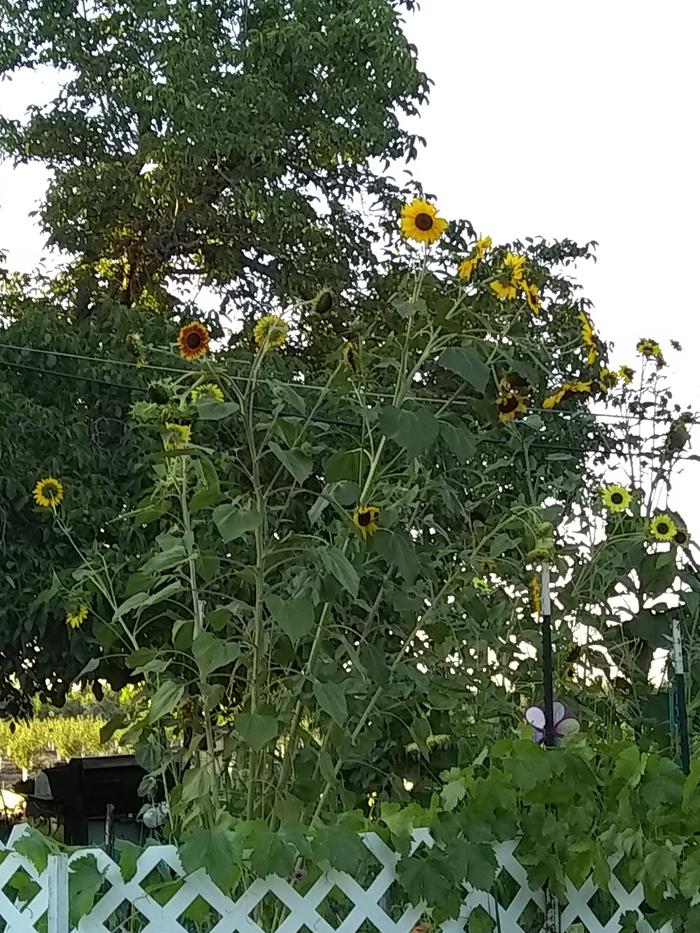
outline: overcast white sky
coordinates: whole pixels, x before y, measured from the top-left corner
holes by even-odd
[[[695,359],[698,306],[696,226],[700,210],[700,148],[697,119],[700,60],[696,50],[700,19],[700,6],[690,0],[578,0],[423,0],[423,10],[409,18],[408,33],[419,49],[421,64],[436,84],[419,129],[429,142],[415,169],[427,189],[436,195],[443,215],[468,217],[478,230],[500,240],[531,235],[599,240],[598,263],[579,271],[603,336],[617,345],[616,361],[634,363],[634,346],[639,336],[651,336],[666,346],[672,337],[682,342],[686,352],[672,358],[672,383],[679,402],[700,410],[700,367]],[[8,250],[10,266],[29,270],[41,254],[41,240],[27,215],[41,196],[44,176],[36,166],[14,171],[7,165],[0,168],[0,248]],[[22,82],[20,96],[0,84],[0,111],[19,115],[26,104],[48,98],[51,80],[39,76]],[[694,503],[699,464],[690,463],[677,484],[672,504],[685,512],[683,499]],[[700,501],[688,518],[700,533]]]

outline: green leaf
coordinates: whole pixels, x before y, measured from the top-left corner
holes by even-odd
[[[475,455],[477,447],[473,430],[469,428],[466,424],[456,425],[445,422],[440,422],[440,432],[445,442],[455,455],[460,462],[466,462],[472,459]]]
[[[269,447],[272,452],[293,477],[299,485],[303,485],[306,480],[311,475],[313,468],[313,461],[309,456],[303,453],[298,449],[283,450],[279,445],[274,442],[270,442]]]
[[[489,381],[491,375],[490,371],[475,348],[469,344],[461,347],[446,348],[442,353],[437,364],[459,376],[476,390],[483,394]]]
[[[143,851],[141,847],[125,839],[117,839],[115,842],[115,848],[118,855],[118,862],[120,871],[125,884],[132,880],[136,873],[138,865],[138,860]]]
[[[114,613],[113,620],[116,621],[134,611],[149,607],[169,598],[183,589],[180,581],[174,581],[154,593],[150,594],[146,592],[139,592],[130,597],[121,604]]]
[[[327,862],[334,869],[354,875],[362,863],[367,859],[368,851],[362,842],[359,835],[354,829],[341,825],[321,825],[316,832],[312,844],[314,861],[320,864]]]
[[[199,668],[202,677],[206,678],[215,671],[230,664],[234,660],[240,656],[240,646],[236,643],[224,640],[208,632],[202,632],[193,640],[192,649],[194,658]]]
[[[421,408],[411,411],[387,406],[381,410],[379,421],[380,430],[400,446],[405,449],[410,457],[416,457],[430,448],[434,442],[439,432],[440,424],[433,414],[426,408]]]
[[[342,586],[354,597],[358,596],[360,579],[356,570],[341,551],[337,548],[329,546],[318,551],[319,552],[322,562],[326,568],[338,582]]]
[[[148,719],[151,724],[172,713],[180,704],[185,692],[185,685],[173,681],[166,681],[158,688],[151,701],[149,711]]]
[[[313,688],[313,693],[319,705],[338,725],[342,726],[345,722],[347,718],[347,704],[344,690],[341,684],[333,683],[325,683],[315,682]]]
[[[239,713],[235,721],[235,727],[242,740],[256,751],[260,750],[278,735],[278,724],[277,719],[271,716],[249,713]]]
[[[345,482],[360,483],[364,470],[369,464],[369,458],[366,452],[360,449],[349,451],[340,451],[332,455],[326,462],[324,468],[325,479],[329,483]]]
[[[214,509],[213,520],[224,542],[228,543],[259,527],[262,519],[258,511],[254,509],[244,509],[237,505],[231,504],[223,504]]]
[[[155,574],[179,566],[187,560],[187,554],[183,544],[177,544],[152,556],[141,568],[142,574]]]
[[[681,867],[679,879],[679,884],[680,890],[683,896],[691,900],[700,892],[700,858],[698,858],[698,853],[693,853],[690,857],[686,858]]]
[[[233,402],[219,401],[210,396],[200,396],[196,404],[198,418],[204,421],[217,421],[222,420],[236,414],[240,411],[239,406]]]
[[[455,809],[459,803],[466,795],[466,789],[465,784],[462,778],[449,781],[443,787],[440,795],[443,801],[446,810],[451,811]]]
[[[210,795],[212,790],[210,773],[206,767],[190,767],[184,774],[181,787],[181,801],[183,804],[196,800],[205,799]]]
[[[400,884],[413,904],[424,900],[428,905],[436,905],[450,897],[454,887],[454,882],[447,874],[441,860],[435,855],[429,853],[422,857],[415,855],[409,858],[400,860],[397,866],[397,876]]]
[[[89,854],[80,856],[71,862],[69,878],[69,903],[71,928],[77,926],[81,919],[87,915],[93,907],[98,893],[104,882],[104,878],[98,867],[94,856]]]
[[[479,907],[470,914],[467,929],[468,933],[492,933],[495,929],[495,921],[484,911],[482,907]],[[572,928],[569,928],[570,933],[573,933]]]
[[[125,728],[127,724],[127,716],[123,713],[117,713],[101,726],[99,735],[101,744],[107,744],[117,731]]]
[[[375,550],[391,565],[395,565],[403,578],[409,586],[415,581],[419,571],[419,565],[413,542],[407,535],[401,532],[394,533],[381,529],[375,535],[373,539]]]
[[[691,764],[690,771],[685,781],[683,789],[682,806],[683,812],[689,812],[694,804],[697,804],[696,795],[698,787],[700,783],[700,760],[694,759]]]
[[[308,598],[296,598],[286,600],[274,595],[269,595],[265,601],[271,616],[289,638],[295,646],[306,636],[314,629],[314,608]]]
[[[28,827],[22,835],[14,844],[14,850],[19,854],[27,858],[40,874],[46,870],[48,863],[48,856],[59,852],[59,848],[54,841],[45,836],[33,827]]]
[[[198,829],[185,837],[178,850],[183,867],[189,875],[203,868],[214,883],[226,894],[231,892],[239,877],[239,866],[243,858],[242,846],[235,832],[223,828],[215,827],[211,829]]]

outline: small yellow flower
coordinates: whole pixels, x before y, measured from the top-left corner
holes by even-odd
[[[566,383],[543,401],[542,405],[543,409],[548,410],[556,408],[561,402],[566,400],[574,394],[586,394],[591,392],[592,384],[589,382],[578,381],[580,382]]]
[[[478,260],[474,257],[472,258],[468,258],[462,261],[458,267],[457,272],[458,277],[466,281],[470,280],[478,264]]]
[[[606,508],[613,512],[622,512],[629,508],[632,501],[632,496],[629,490],[622,486],[615,484],[610,484],[601,491],[603,502]]]
[[[191,322],[181,328],[178,334],[178,341],[179,351],[182,358],[189,361],[195,360],[205,354],[209,346],[210,336],[206,327],[202,324],[198,322]]]
[[[636,349],[639,354],[648,359],[654,359],[659,367],[665,366],[665,361],[659,344],[651,339],[643,338],[638,341]]]
[[[654,517],[651,521],[649,527],[650,534],[658,541],[663,542],[672,541],[678,532],[678,527],[672,518],[665,512]]]
[[[628,366],[624,365],[620,367],[618,372],[619,378],[626,384],[630,384],[632,381],[635,374],[635,370]]]
[[[402,210],[401,223],[401,231],[403,236],[418,242],[432,243],[438,240],[444,233],[448,225],[447,221],[443,218],[439,217],[436,207],[423,199],[416,199],[412,202],[404,206]]]
[[[223,392],[219,386],[213,383],[205,383],[194,387],[191,391],[191,398],[193,403],[196,403],[200,398],[204,397],[211,398],[219,402],[224,402],[224,396]]]
[[[521,396],[511,392],[502,394],[498,399],[496,403],[499,411],[499,419],[502,423],[506,423],[514,419],[517,414],[527,412],[527,406],[526,399]]]
[[[532,613],[540,615],[541,609],[541,584],[539,574],[535,573],[531,578],[529,590],[530,598],[530,606]]]
[[[191,427],[187,425],[169,422],[164,425],[169,435],[165,439],[165,443],[166,449],[178,449],[185,446],[189,443],[191,434]]]
[[[581,338],[583,343],[587,350],[587,363],[592,366],[596,361],[599,355],[600,345],[599,339],[595,333],[592,322],[585,312],[581,311],[579,314],[579,320],[581,323]]]
[[[82,604],[74,611],[66,613],[66,623],[72,628],[77,629],[84,623],[88,616],[89,612],[87,605]]]
[[[539,298],[539,289],[536,284],[523,281],[521,284],[528,305],[533,314],[538,314],[541,309],[541,306]]]
[[[490,283],[490,288],[500,300],[514,300],[517,296],[517,286],[511,283],[497,280]]]
[[[35,486],[33,492],[33,497],[37,505],[43,508],[55,508],[60,505],[64,497],[64,487],[60,480],[53,477],[47,477],[39,480]]]
[[[276,348],[282,346],[286,340],[289,329],[289,325],[278,315],[267,315],[260,319],[254,327],[254,336],[256,344],[259,348],[266,349]]]
[[[380,511],[378,507],[374,506],[359,507],[353,514],[352,519],[354,525],[363,538],[371,537],[377,530]]]

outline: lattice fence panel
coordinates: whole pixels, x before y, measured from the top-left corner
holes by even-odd
[[[371,877],[360,882],[348,874],[332,870],[319,877],[303,894],[293,882],[276,876],[256,879],[237,899],[226,896],[202,870],[186,876],[174,846],[150,846],[139,856],[134,876],[125,882],[118,865],[102,849],[84,849],[67,856],[52,857],[42,872],[14,848],[26,829],[16,826],[7,844],[0,846],[0,933],[409,933],[424,914],[421,903],[407,909],[398,917],[392,915],[391,900],[398,855],[373,833],[363,838],[377,865]],[[467,933],[472,912],[482,910],[496,922],[499,933],[620,933],[622,916],[631,911],[637,916],[637,933],[673,933],[670,923],[657,932],[643,916],[644,896],[641,884],[629,892],[613,873],[605,901],[613,906],[603,918],[595,904],[599,890],[590,879],[579,890],[569,883],[566,901],[561,910],[555,909],[554,925],[547,926],[547,904],[544,889],[530,887],[526,871],[517,859],[517,842],[508,842],[496,847],[501,891],[511,891],[501,904],[493,896],[464,883],[464,901],[459,918],[444,924],[443,933]],[[91,912],[72,930],[68,918],[68,877],[77,860],[92,854],[105,880]],[[417,833],[414,848],[434,844],[426,832]],[[154,876],[166,879],[161,890],[152,887]],[[262,915],[277,917],[273,925],[261,920]],[[260,908],[272,903],[278,908],[271,913]],[[12,882],[18,871],[23,874],[21,885]],[[340,917],[337,908],[342,898],[344,908]],[[185,916],[197,909],[197,920]]]

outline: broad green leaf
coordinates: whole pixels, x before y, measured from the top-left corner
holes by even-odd
[[[388,406],[382,409],[379,419],[379,425],[382,432],[392,439],[412,457],[416,457],[430,448],[437,437],[441,424],[428,408],[419,408],[414,410],[400,409]]]
[[[187,873],[191,874],[203,868],[211,879],[225,894],[230,893],[239,876],[239,865],[242,861],[243,854],[241,844],[235,832],[229,829],[215,827],[211,829],[198,829],[184,837],[178,850],[183,867]]]
[[[700,857],[699,859],[696,852],[692,855],[685,859],[681,867],[679,881],[680,890],[683,896],[691,900],[700,892]]]
[[[475,348],[469,345],[458,347],[446,348],[442,353],[438,361],[439,365],[459,376],[476,390],[483,394],[489,381],[491,374],[489,369]]]
[[[202,632],[192,641],[192,653],[203,678],[206,678],[215,671],[230,664],[234,660],[240,656],[240,646],[233,642],[222,639],[208,632]]]
[[[290,639],[295,646],[314,629],[314,607],[307,598],[296,598],[286,600],[274,595],[270,595],[265,599],[269,611],[275,621]]]
[[[319,553],[323,563],[326,568],[333,576],[353,597],[357,597],[359,590],[359,577],[356,570],[342,552],[337,548],[330,546],[320,550]]]
[[[468,933],[492,933],[496,929],[495,922],[480,906],[470,914],[467,929]],[[573,929],[569,927],[570,933],[574,933]]]
[[[278,735],[278,723],[276,718],[266,715],[246,713],[239,713],[235,721],[235,727],[242,740],[256,751],[260,750]]]
[[[181,802],[186,803],[196,800],[206,798],[211,792],[211,777],[207,767],[190,767],[183,775],[181,789]]]
[[[279,445],[274,442],[270,442],[269,447],[272,452],[293,477],[299,485],[303,485],[306,480],[310,476],[313,469],[313,460],[299,449],[294,449],[284,450]]]
[[[136,873],[138,860],[143,851],[141,847],[125,839],[117,839],[115,842],[115,847],[118,857],[118,864],[123,881],[127,883],[132,880]]]
[[[392,532],[381,529],[377,532],[373,539],[375,549],[388,563],[396,566],[406,583],[410,586],[415,580],[419,571],[419,565],[413,542],[404,532]]]
[[[457,425],[445,422],[440,422],[440,428],[441,434],[446,443],[460,462],[466,462],[472,459],[475,455],[477,447],[473,430],[465,424]]]
[[[125,728],[127,724],[127,716],[123,713],[117,713],[101,726],[100,731],[100,743],[107,744],[117,731]]]
[[[332,455],[326,462],[324,468],[325,479],[329,483],[333,483],[345,481],[355,483],[359,483],[369,463],[369,458],[366,452],[360,449],[349,451],[340,451]]]
[[[152,556],[141,568],[142,574],[153,574],[177,567],[187,560],[187,554],[183,544],[177,544]]]
[[[185,692],[185,685],[174,681],[165,681],[158,689],[151,700],[148,719],[150,723],[155,723],[163,717],[172,713],[180,704]]]
[[[157,591],[151,594],[144,592],[137,593],[125,600],[117,609],[114,614],[115,621],[127,615],[131,612],[155,605],[155,604],[169,598],[182,589],[182,584],[178,581],[174,581]]]
[[[237,414],[240,410],[238,405],[234,402],[219,401],[210,396],[201,396],[197,401],[197,414],[200,419],[204,421],[219,421]]]
[[[56,842],[30,826],[25,831],[13,845],[14,850],[28,859],[40,874],[47,869],[49,855],[56,854],[60,851]]]
[[[320,707],[329,715],[341,726],[344,724],[347,718],[347,704],[344,690],[342,684],[332,683],[324,683],[316,682],[313,687],[313,693]]]
[[[69,903],[71,928],[76,927],[82,918],[88,914],[94,905],[98,893],[104,882],[104,877],[97,865],[95,857],[90,854],[80,856],[71,862],[69,877]]]
[[[446,810],[451,811],[455,809],[458,804],[466,795],[466,788],[463,779],[459,778],[450,781],[443,786],[440,795],[443,801]]]
[[[232,504],[223,504],[214,509],[213,520],[224,542],[228,543],[259,527],[262,519],[258,511],[254,509],[245,508]]]

